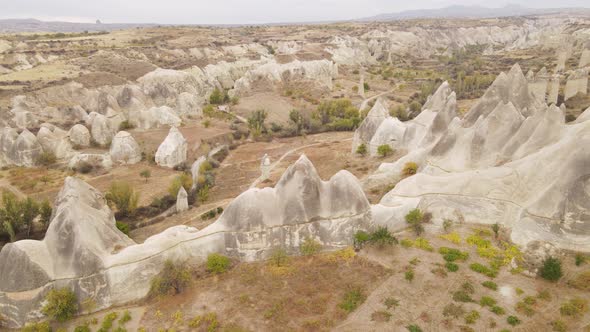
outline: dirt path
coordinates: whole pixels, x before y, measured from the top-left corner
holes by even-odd
[[[277,166],[287,157],[293,153],[307,148],[321,145],[327,143],[331,143],[343,141],[352,141],[352,137],[344,140],[322,140],[318,142],[306,145],[292,149],[283,154],[276,162],[272,163],[270,168],[269,173],[273,171],[275,168]],[[259,185],[262,180],[262,175],[256,179],[250,186],[249,188],[253,188]]]
[[[17,188],[10,184],[8,180],[4,178],[2,179],[0,179],[0,188],[5,189],[11,192],[17,196],[19,198],[24,198],[27,196]]]

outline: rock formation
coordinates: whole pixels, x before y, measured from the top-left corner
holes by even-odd
[[[140,147],[130,133],[125,131],[121,131],[115,135],[111,144],[109,153],[113,162],[117,163],[126,164],[134,164],[138,162],[142,159]]]
[[[443,218],[473,223],[502,224],[511,229],[511,240],[525,248],[537,242],[550,242],[558,248],[590,252],[590,220],[588,216],[590,196],[583,188],[590,177],[589,161],[590,153],[585,142],[590,140],[590,120],[566,125],[563,110],[553,105],[540,104],[528,88],[527,81],[516,64],[508,74],[500,74],[481,99],[471,109],[462,120],[456,117],[448,119],[455,112],[454,95],[443,84],[431,99],[438,95],[445,103],[433,103],[434,114],[421,115],[423,121],[409,136],[408,131],[417,118],[405,123],[404,139],[394,147],[408,150],[408,154],[393,163],[385,163],[364,183],[367,187],[389,184],[402,178],[402,170],[406,162],[416,162],[420,166],[418,174],[401,180],[372,210],[376,223],[387,225],[392,229],[404,227],[403,216],[409,209],[417,207],[433,213],[435,223],[441,223]]]
[[[70,129],[69,134],[69,138],[72,144],[76,147],[86,147],[90,146],[90,142],[91,136],[89,130],[85,126],[80,124],[76,124]]]
[[[172,168],[186,161],[187,155],[187,143],[184,137],[176,127],[171,127],[168,135],[158,148],[155,155],[155,160],[158,165],[166,167]]]
[[[37,138],[44,151],[54,154],[57,159],[66,159],[72,156],[74,153],[71,143],[68,137],[68,133],[65,131],[55,126],[46,123],[42,125],[37,134]]]
[[[153,107],[146,110],[135,112],[130,113],[129,118],[129,122],[134,126],[140,129],[147,129],[163,127],[168,126],[180,126],[182,121],[177,115],[174,110],[169,107],[165,106],[159,107]]]
[[[113,215],[102,194],[79,179],[71,177],[66,178],[64,186],[56,198],[54,213],[45,239],[41,241],[25,240],[5,245],[0,253],[0,310],[9,327],[17,327],[43,316],[40,311],[45,294],[53,287],[68,287],[77,294],[79,301],[93,299],[97,310],[142,299],[149,291],[151,279],[158,273],[166,259],[184,260],[193,263],[203,262],[209,253],[216,252],[248,261],[267,258],[274,247],[281,246],[294,253],[306,237],[311,237],[320,242],[325,249],[341,248],[352,244],[353,234],[360,229],[368,230],[372,227],[370,206],[356,178],[348,171],[340,171],[328,181],[322,181],[310,161],[303,155],[297,162],[289,167],[274,188],[250,189],[231,202],[217,221],[202,230],[184,226],[176,226],[147,239],[143,244],[136,244],[117,229]]]
[[[186,191],[182,185],[179,190],[177,195],[176,206],[176,212],[178,213],[183,212],[188,210],[188,195]]]
[[[94,169],[99,169],[110,170],[113,165],[113,161],[108,153],[103,154],[97,153],[81,153],[73,156],[68,163],[68,167],[73,170],[79,170],[83,167],[87,167],[89,166]]]
[[[369,148],[369,151],[373,150],[376,151],[377,147],[375,146],[371,146],[370,143],[372,138],[381,124],[385,119],[389,117],[389,112],[386,105],[382,99],[378,99],[365,118],[359,126],[359,127],[355,132],[353,138],[352,153],[355,153],[359,145],[364,144]]]
[[[583,95],[586,95],[588,91],[588,69],[577,69],[570,74],[566,83],[564,90],[564,100],[567,100],[572,97],[579,93]]]
[[[102,146],[107,146],[110,144],[115,133],[116,127],[113,126],[107,117],[101,114],[95,113],[97,114],[92,114],[91,128],[90,132],[93,140],[98,144]]]

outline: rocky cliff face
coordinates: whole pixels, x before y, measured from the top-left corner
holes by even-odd
[[[395,228],[404,227],[402,215],[409,209],[416,207],[432,212],[437,223],[446,218],[475,223],[500,223],[512,229],[512,241],[525,247],[538,241],[551,243],[558,248],[590,252],[590,221],[588,217],[590,194],[584,188],[590,176],[590,151],[586,144],[590,137],[590,122],[583,116],[573,124],[565,124],[563,111],[557,107],[540,103],[529,90],[527,82],[519,67],[515,65],[508,74],[501,74],[484,95],[462,120],[455,116],[454,93],[443,83],[419,117],[398,126],[395,131],[404,131],[403,139],[396,141],[395,147],[408,150],[408,154],[394,163],[384,163],[365,183],[368,187],[401,179],[404,164],[411,161],[420,165],[418,174],[402,180],[374,208],[375,221]]]
[[[6,245],[0,253],[0,311],[10,327],[22,326],[26,322],[42,317],[40,310],[45,293],[53,287],[68,287],[74,290],[81,302],[91,297],[97,304],[96,310],[140,299],[148,293],[151,278],[157,274],[166,259],[188,260],[193,263],[202,262],[209,253],[216,252],[236,257],[243,260],[265,259],[274,247],[283,247],[294,253],[306,237],[311,237],[321,242],[325,249],[339,248],[350,245],[355,231],[372,227],[370,206],[356,178],[348,171],[340,171],[328,181],[322,181],[310,161],[304,155],[288,169],[274,188],[250,189],[234,199],[216,222],[202,230],[184,226],[176,226],[148,239],[142,244],[136,244],[116,228],[114,216],[101,193],[79,179],[68,177],[55,202],[55,210],[45,239],[41,241],[25,240]]]

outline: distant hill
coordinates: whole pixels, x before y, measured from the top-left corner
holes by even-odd
[[[503,17],[515,16],[538,15],[554,13],[568,13],[585,14],[590,15],[590,9],[586,8],[529,8],[518,5],[509,5],[499,8],[491,8],[479,6],[469,6],[456,5],[437,9],[429,9],[411,10],[393,13],[381,14],[376,16],[358,19],[361,21],[384,21],[408,19],[427,18],[480,18]]]
[[[125,23],[107,24],[98,22],[96,23],[78,23],[54,21],[50,22],[37,20],[38,19],[0,19],[0,33],[40,32],[82,32],[86,31],[90,32],[109,31],[139,27],[155,26],[157,24],[132,24]]]

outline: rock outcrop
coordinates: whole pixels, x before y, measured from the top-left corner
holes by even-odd
[[[180,126],[182,120],[178,116],[174,110],[169,107],[165,106],[159,107],[153,107],[148,109],[130,113],[129,118],[129,122],[134,126],[140,129],[148,130],[147,129],[171,126]]]
[[[126,164],[134,164],[139,162],[142,158],[141,154],[141,150],[139,146],[131,134],[125,131],[121,131],[115,135],[111,144],[109,153],[113,162],[117,163]]]
[[[155,160],[158,165],[171,168],[185,162],[187,158],[187,143],[184,137],[176,127],[171,127],[168,135],[158,148],[155,155]]]
[[[66,159],[72,156],[74,152],[70,141],[67,132],[55,126],[46,123],[42,125],[37,134],[37,138],[39,142],[42,147],[44,152],[48,152],[53,154],[56,158],[61,160]]]
[[[85,126],[80,124],[75,124],[69,131],[69,138],[71,143],[76,147],[86,147],[90,146],[90,142],[91,138],[90,132]]]
[[[96,143],[102,146],[107,146],[111,143],[112,139],[115,134],[116,128],[106,116],[96,113],[98,114],[91,114],[92,118],[91,123],[91,130],[90,130],[92,138]]]
[[[590,121],[584,121],[585,116],[580,116],[580,122],[565,124],[563,110],[553,105],[540,104],[529,90],[524,76],[516,64],[508,74],[501,74],[483,96],[462,119],[448,117],[455,113],[454,93],[442,92],[443,86],[435,93],[448,101],[433,105],[436,116],[420,114],[426,120],[416,127],[426,128],[421,132],[416,128],[412,136],[408,135],[408,130],[417,119],[404,123],[406,132],[396,148],[408,150],[408,154],[393,163],[384,163],[365,182],[366,187],[389,184],[402,178],[402,169],[407,162],[416,162],[419,166],[419,174],[401,180],[373,209],[374,221],[394,229],[404,227],[403,216],[408,210],[417,207],[433,213],[435,223],[441,223],[444,218],[472,223],[500,223],[511,229],[511,239],[524,248],[537,242],[549,242],[559,248],[590,252],[590,194],[582,189],[590,179],[590,152],[586,142],[590,140]],[[417,140],[408,137],[421,137]]]
[[[356,178],[348,171],[340,171],[328,181],[322,181],[310,161],[303,155],[297,162],[289,167],[274,188],[250,189],[231,202],[217,221],[201,230],[185,226],[176,226],[147,239],[143,244],[136,244],[117,229],[113,215],[102,194],[79,179],[68,177],[55,202],[54,214],[44,241],[24,240],[6,245],[0,252],[0,311],[9,327],[18,327],[43,316],[40,311],[45,294],[53,287],[67,287],[73,290],[81,302],[91,298],[96,304],[95,310],[139,300],[148,294],[151,279],[158,273],[167,259],[180,260],[190,264],[204,261],[208,254],[215,252],[246,260],[266,259],[274,247],[281,246],[292,252],[296,251],[307,236],[316,239],[327,250],[345,247],[352,244],[353,234],[360,229],[367,230],[372,227],[370,206]]]
[[[181,186],[178,192],[176,202],[176,212],[178,213],[183,212],[188,210],[188,195],[186,191],[183,186]]]
[[[567,100],[574,96],[578,94],[586,95],[588,91],[588,69],[578,69],[571,73],[566,83],[564,90],[564,100]]]

